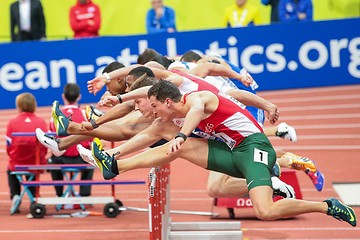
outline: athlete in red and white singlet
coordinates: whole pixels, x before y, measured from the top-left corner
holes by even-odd
[[[199,123],[198,128],[208,134],[217,138],[221,139],[232,149],[242,142],[243,139],[248,136],[255,133],[263,133],[262,128],[248,111],[244,109],[243,105],[241,103],[239,104],[229,99],[226,95],[224,96],[214,93],[219,99],[219,104],[216,110],[207,118],[203,120]],[[186,103],[186,98],[192,93],[184,94],[184,103]]]

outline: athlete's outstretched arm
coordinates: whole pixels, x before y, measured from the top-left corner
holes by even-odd
[[[196,138],[189,138],[183,145],[180,150],[170,155],[167,154],[167,150],[169,147],[170,142],[166,144],[153,148],[136,155],[129,158],[118,160],[117,163],[118,169],[120,174],[127,171],[142,168],[148,168],[153,167],[160,166],[164,164],[169,163],[177,158],[182,158],[192,163],[205,169],[207,168],[208,150],[208,144],[206,139]]]
[[[137,134],[129,140],[123,144],[113,149],[106,151],[110,154],[114,154],[118,152],[120,153],[114,158],[118,159],[123,156],[143,149],[155,143],[163,138],[164,139],[169,140],[175,136],[178,131],[179,133],[179,127],[171,122],[165,123],[158,119],[156,119],[150,126]]]
[[[207,76],[222,76],[236,79],[241,81],[245,86],[249,86],[253,81],[253,79],[248,77],[245,75],[236,72],[229,68],[219,64],[206,62],[207,63],[200,64],[191,70],[190,73],[203,78]]]
[[[95,95],[105,86],[108,81],[104,75],[100,75],[91,80],[87,82],[87,86],[89,93],[93,93]],[[130,71],[134,68],[141,65],[134,65],[130,66],[118,69],[109,73],[110,80],[117,79],[115,78],[123,77],[127,76]]]
[[[278,120],[280,114],[278,110],[277,106],[261,97],[248,91],[236,89],[233,89],[226,92],[229,95],[233,97],[247,106],[253,106],[263,110],[267,112],[267,119],[268,117],[270,123],[273,124]]]
[[[94,120],[97,126],[98,125],[99,126],[106,123],[119,118],[123,117],[129,113],[134,110],[134,101],[130,101],[123,104],[118,104],[113,107],[107,111],[100,117]],[[91,123],[89,122],[83,122],[81,123],[83,130],[87,130],[90,131],[94,129]]]

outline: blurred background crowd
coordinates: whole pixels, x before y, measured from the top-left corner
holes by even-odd
[[[146,21],[149,19],[150,10],[157,4],[161,2],[175,13],[175,23],[177,31],[189,31],[196,30],[224,28],[225,14],[238,2],[245,2],[253,7],[257,13],[256,25],[261,25],[270,24],[273,17],[270,16],[273,8],[281,2],[286,2],[286,11],[291,10],[288,2],[311,2],[313,10],[311,18],[315,21],[359,17],[360,15],[360,0],[261,0],[211,0],[165,0],[161,1],[157,0],[108,0],[104,1],[98,0],[90,0],[94,5],[99,7],[100,12],[101,24],[98,30],[98,35],[103,36],[113,36],[134,35],[150,33],[149,27]],[[53,40],[70,39],[74,38],[74,32],[69,15],[70,11],[79,0],[41,0],[46,27],[46,40]],[[19,1],[11,0],[2,0],[0,3],[0,42],[7,42],[11,41],[10,7],[13,3]],[[241,10],[238,19],[244,18],[248,16],[241,15]],[[230,16],[235,18],[231,12]]]

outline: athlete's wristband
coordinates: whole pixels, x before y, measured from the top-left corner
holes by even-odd
[[[106,72],[104,72],[103,75],[106,79],[107,80],[106,83],[109,83],[111,80],[110,75]]]
[[[119,102],[119,103],[123,103],[123,101],[121,95],[122,94],[117,94],[116,97],[118,98]]]
[[[99,125],[97,125],[94,119],[91,119],[90,122],[94,130],[95,129],[99,127]]]
[[[187,138],[187,135],[183,134],[185,133],[180,132],[176,134],[175,139],[180,137],[184,139],[185,142]]]

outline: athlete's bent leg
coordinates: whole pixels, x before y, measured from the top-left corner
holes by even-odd
[[[247,184],[245,179],[231,177],[222,173],[211,171],[210,171],[208,179],[207,187],[207,191],[209,196],[214,198],[225,197],[241,197],[248,194]]]
[[[328,209],[327,203],[323,202],[312,202],[303,200],[291,199],[282,199],[274,202],[272,196],[272,189],[267,186],[260,186],[252,188],[249,192],[250,197],[257,217],[262,220],[274,220],[282,218],[287,218],[291,217],[305,213],[317,212],[322,213],[326,213]]]
[[[170,142],[166,144],[153,148],[129,158],[118,160],[117,164],[119,172],[120,173],[135,169],[143,168],[147,168],[159,166],[170,162],[178,158],[183,158],[192,163],[203,168],[207,169],[208,145],[206,139],[194,138],[188,138],[188,140],[181,146],[180,150],[171,154],[167,154]]]

